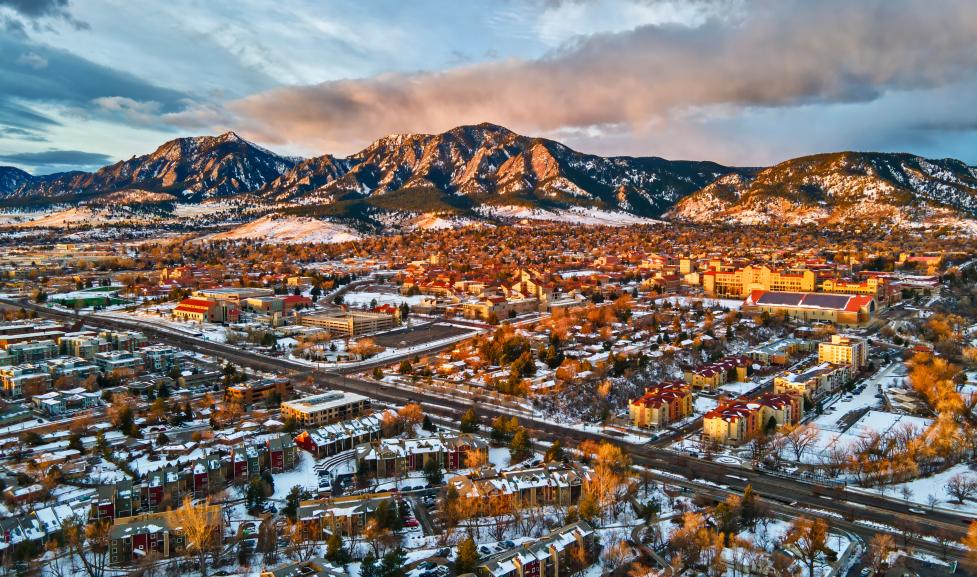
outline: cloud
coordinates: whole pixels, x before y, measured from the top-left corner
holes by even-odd
[[[130,74],[97,64],[69,52],[31,41],[24,36],[0,34],[0,54],[12,55],[7,59],[0,59],[0,129],[6,136],[16,138],[25,131],[30,133],[28,140],[36,140],[48,129],[62,124],[40,110],[53,108],[68,111],[79,117],[121,121],[130,121],[135,115],[128,110],[138,110],[143,114],[137,118],[144,124],[149,124],[148,115],[155,114],[157,124],[166,124],[162,116],[182,111],[191,105],[192,99],[184,93],[155,85]],[[129,105],[125,111],[120,106],[92,106],[92,102],[106,102],[113,99],[123,100]]]
[[[107,164],[112,161],[111,157],[105,154],[75,150],[48,150],[46,151],[0,154],[0,161],[34,166],[39,165],[82,166]]]
[[[35,18],[58,15],[64,14],[67,10],[68,0],[0,0],[0,6],[7,7],[18,13],[31,18]]]
[[[69,0],[0,0],[0,7],[5,7],[30,20],[37,20],[47,18],[57,18],[62,19],[78,29],[90,29],[89,25],[85,22],[75,19],[68,10]]]
[[[39,70],[47,67],[48,61],[43,57],[34,52],[26,52],[19,57],[17,61],[19,64],[23,64]]]
[[[8,163],[25,169],[34,174],[45,174],[70,170],[92,170],[108,164],[114,160],[106,154],[76,150],[56,150],[52,149],[46,151],[11,153],[0,153],[0,163]]]
[[[662,24],[641,26],[625,32],[598,34],[577,39],[538,59],[511,59],[457,67],[442,71],[383,75],[362,79],[330,81],[308,86],[284,86],[231,102],[228,108],[239,116],[239,127],[251,136],[270,143],[294,143],[331,151],[350,152],[377,136],[390,132],[443,130],[462,123],[493,121],[524,132],[552,133],[558,130],[625,126],[630,132],[654,131],[656,125],[684,115],[712,111],[730,115],[748,109],[872,101],[891,91],[938,88],[972,76],[977,69],[977,4],[964,0],[947,0],[937,9],[923,0],[805,1],[756,0],[744,3],[729,19],[711,18],[698,25]]]

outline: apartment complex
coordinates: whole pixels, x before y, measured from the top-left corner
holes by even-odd
[[[723,444],[740,444],[763,431],[772,423],[779,427],[784,425],[797,423],[802,415],[801,397],[796,395],[766,393],[755,399],[738,399],[726,400],[703,416],[703,441],[711,441]]]
[[[171,512],[167,512],[143,514],[137,517],[118,521],[109,529],[109,560],[112,565],[128,564],[153,552],[165,559],[182,553],[187,543],[182,529]],[[223,529],[223,518],[220,505],[210,505],[206,511],[207,527],[213,531],[215,540],[219,543]]]
[[[561,577],[571,575],[586,568],[577,565],[580,559],[593,560],[596,547],[596,535],[592,527],[582,520],[554,531],[548,535],[537,540],[523,544],[513,549],[496,554],[480,562],[475,573],[480,577]],[[580,556],[574,554],[574,549],[582,548],[586,554]]]
[[[851,381],[853,372],[850,366],[824,362],[795,371],[787,372],[777,376],[774,380],[774,392],[785,394],[800,395],[810,400],[815,401],[827,394],[839,389]]]
[[[866,340],[856,336],[836,334],[832,336],[830,342],[819,343],[818,350],[818,361],[851,366],[853,373],[857,373],[868,365],[868,348]]]
[[[632,423],[636,426],[643,427],[659,428],[688,417],[692,412],[692,395],[690,387],[681,381],[672,381],[663,383],[647,388],[643,396],[629,402],[629,412]]]
[[[750,365],[750,358],[743,356],[731,356],[716,362],[699,366],[684,372],[685,382],[697,389],[712,391],[723,385],[733,382],[744,382],[747,378]]]
[[[468,453],[473,450],[488,450],[487,442],[471,434],[460,434],[456,436],[442,435],[409,439],[383,439],[375,442],[363,444],[356,448],[356,462],[364,466],[379,477],[387,477],[405,475],[412,471],[421,471],[432,460],[440,468],[452,470],[464,467]]]
[[[371,410],[371,400],[365,396],[354,393],[339,391],[330,391],[324,393],[290,401],[286,401],[281,404],[281,413],[283,418],[291,418],[304,427],[319,426],[357,416]]]

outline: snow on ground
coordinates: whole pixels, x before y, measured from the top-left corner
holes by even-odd
[[[848,490],[888,495],[894,498],[904,499],[903,488],[908,488],[911,492],[909,503],[919,505],[921,509],[929,508],[929,496],[934,496],[939,499],[938,508],[977,515],[977,502],[971,500],[959,505],[950,497],[946,489],[947,482],[956,475],[961,474],[968,475],[972,478],[977,478],[977,473],[966,464],[958,464],[944,471],[928,477],[920,478],[904,483],[885,486],[884,494],[879,487],[865,488],[849,487]]]
[[[659,298],[655,301],[658,306],[668,302],[675,306],[688,306],[697,301],[701,301],[704,307],[716,306],[733,310],[737,310],[742,307],[743,301],[736,299],[728,299],[699,297],[677,296]]]
[[[189,218],[213,215],[224,211],[233,209],[234,205],[230,203],[217,201],[219,202],[206,202],[198,204],[176,204],[172,212],[173,216],[177,218]]]
[[[751,381],[747,381],[745,382],[736,382],[728,383],[719,387],[720,390],[731,395],[740,396],[745,395],[763,386],[759,383]]]
[[[708,397],[701,395],[697,395],[694,400],[694,412],[696,413],[703,414],[715,409],[718,404],[718,399]]]
[[[563,278],[567,278],[584,277],[599,274],[599,271],[591,270],[574,270],[572,271],[565,271],[559,274]]]
[[[18,223],[14,226],[25,228],[65,228],[70,226],[105,225],[124,221],[134,223],[138,222],[147,223],[150,219],[135,217],[129,215],[122,217],[111,217],[105,212],[87,207],[75,207],[51,213],[38,213],[36,218]]]
[[[265,216],[231,230],[207,236],[205,240],[243,240],[248,239],[291,244],[308,243],[335,243],[360,239],[361,235],[350,227],[326,221],[305,217],[290,217],[276,218],[272,216]]]
[[[498,468],[504,468],[509,466],[511,458],[511,456],[508,448],[490,448],[488,458],[489,462],[494,466]]]
[[[372,301],[376,300],[378,305],[389,304],[398,305],[406,301],[410,307],[422,302],[431,297],[424,295],[405,296],[395,292],[385,293],[380,292],[358,291],[351,291],[343,294],[343,303],[355,307],[360,307],[369,306]]]
[[[577,207],[560,210],[549,210],[510,205],[490,207],[484,206],[478,209],[483,215],[496,217],[526,220],[540,220],[588,225],[625,226],[639,224],[657,224],[663,221],[642,217],[629,213],[618,211],[607,211],[594,208],[587,208]]]
[[[409,221],[408,225],[414,228],[424,230],[436,230],[460,228],[475,224],[482,225],[469,218],[454,216],[442,216],[435,213],[424,213],[419,216]]]
[[[274,493],[271,498],[278,500],[284,500],[293,486],[298,485],[311,492],[314,493],[318,490],[319,478],[314,468],[315,464],[315,459],[309,454],[303,451],[298,451],[298,461],[294,469],[274,475]]]

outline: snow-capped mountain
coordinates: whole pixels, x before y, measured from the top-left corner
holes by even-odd
[[[32,181],[34,177],[28,173],[15,167],[5,166],[0,166],[0,198],[13,194]]]
[[[519,135],[501,126],[486,124],[461,126],[440,134],[402,134],[383,137],[361,151],[342,159],[329,155],[302,160],[279,156],[230,133],[214,137],[181,138],[165,143],[152,153],[108,166],[93,173],[74,172],[35,177],[13,167],[0,167],[0,198],[18,204],[56,204],[62,209],[86,204],[138,206],[157,215],[184,209],[178,208],[233,196],[221,217],[240,224],[265,215],[326,218],[373,231],[417,226],[415,222],[448,223],[525,220],[584,220],[625,222],[661,217],[698,222],[733,222],[746,224],[901,225],[965,220],[977,227],[977,169],[953,159],[931,160],[907,154],[844,152],[801,157],[767,168],[733,168],[710,162],[671,161],[655,157],[604,157],[577,152],[556,141]]]
[[[305,205],[369,199],[372,205],[390,209],[404,209],[513,204],[573,207],[579,206],[629,212],[646,216],[657,216],[673,205],[677,200],[735,169],[708,162],[669,161],[660,158],[604,157],[580,153],[552,140],[522,136],[500,126],[485,123],[458,127],[441,134],[402,134],[385,136],[359,152],[341,160],[326,156],[303,162],[271,184],[262,194],[277,200],[291,200]]]
[[[180,138],[166,142],[150,154],[136,157],[102,168],[93,173],[72,172],[32,177],[16,189],[5,193],[6,197],[62,197],[76,195],[88,195],[132,188],[149,191],[169,193],[184,201],[195,201],[253,191],[260,189],[292,167],[296,161],[275,154],[241,138],[232,131],[215,137],[208,136]]]
[[[977,169],[954,159],[931,160],[908,154],[848,152],[799,157],[759,171],[752,175],[747,172],[726,175],[677,203],[667,216],[690,221],[733,222],[748,224],[769,223],[818,223],[832,225],[903,224],[950,217],[977,218]]]

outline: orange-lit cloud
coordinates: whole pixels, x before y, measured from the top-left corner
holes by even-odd
[[[645,26],[626,32],[588,36],[536,60],[516,59],[458,67],[442,71],[384,75],[362,79],[333,81],[307,86],[285,86],[256,94],[227,104],[240,130],[264,142],[297,145],[317,150],[348,154],[378,136],[392,132],[443,130],[459,124],[492,121],[523,132],[540,133],[611,127],[637,133],[694,111],[708,110],[734,111],[752,107],[767,108],[821,103],[870,101],[887,92],[945,86],[977,72],[977,4],[971,1],[864,0],[790,1],[759,0],[747,3],[729,19],[714,19],[695,27],[677,25]]]

